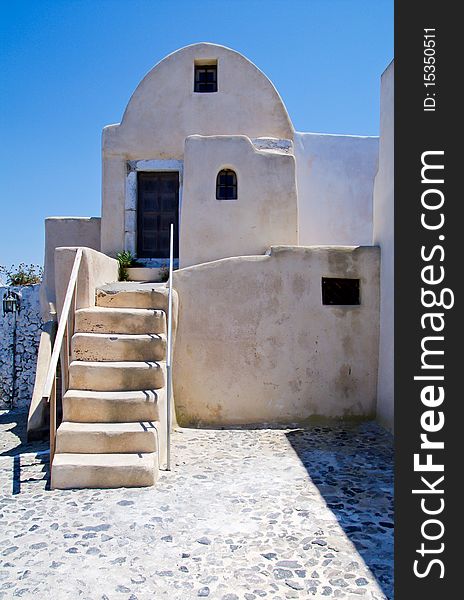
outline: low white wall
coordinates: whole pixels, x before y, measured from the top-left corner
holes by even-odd
[[[53,308],[50,304],[54,305],[56,301],[55,288],[55,248],[63,246],[83,246],[97,250],[100,250],[100,235],[101,217],[50,217],[45,219],[45,245],[44,268],[44,276],[40,294],[42,316],[45,321],[50,319]]]
[[[118,261],[90,248],[82,248],[82,257],[76,284],[76,309],[95,306],[96,300],[96,289],[104,285],[118,281]],[[55,250],[56,309],[59,318],[64,302],[69,281],[78,247],[60,247]]]
[[[298,222],[294,156],[283,152],[258,150],[247,136],[195,136],[188,137],[185,144],[184,180],[180,233],[180,263],[182,267],[227,257],[259,254],[263,254],[270,245],[298,244]],[[216,177],[220,170],[225,168],[233,169],[237,175],[238,198],[234,200],[216,200]]]
[[[21,292],[22,296],[20,313],[17,317],[15,356],[16,366],[15,370],[16,376],[15,393],[12,398],[13,370],[13,326],[14,318],[12,314],[3,315],[0,311],[0,408],[20,408],[24,409],[28,407],[32,396],[35,377],[37,353],[40,338],[42,323],[40,316],[39,289],[40,284],[28,286],[0,287],[0,302],[8,289]]]
[[[303,245],[368,245],[372,243],[373,218],[373,185],[378,163],[378,138],[307,133],[297,133],[294,137],[298,194],[299,228],[299,243]]]
[[[47,403],[43,401],[43,393],[53,348],[56,333],[57,325],[56,321],[48,321],[43,325],[38,348],[36,366],[34,387],[28,413],[27,432],[28,440],[40,438],[44,436],[49,426],[48,418],[49,414]]]
[[[274,247],[270,255],[229,258],[174,271],[174,286],[179,295],[179,317],[173,367],[174,389],[177,417],[181,425],[206,424],[218,425],[273,422],[284,423],[300,422],[313,417],[373,417],[375,413],[377,377],[379,309],[379,249],[375,247],[305,247]],[[323,306],[321,296],[321,280],[322,276],[360,278],[361,306]]]
[[[375,181],[374,198],[374,243],[380,245],[382,254],[381,269],[380,338],[377,416],[380,422],[392,431],[394,424],[394,63],[392,62],[383,74],[381,81],[380,147],[379,158],[379,170]]]

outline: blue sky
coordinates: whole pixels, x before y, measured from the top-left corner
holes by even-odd
[[[44,218],[53,215],[100,216],[100,135],[104,125],[119,122],[130,95],[144,74],[165,55],[190,43],[208,41],[223,44],[242,52],[267,74],[279,90],[297,130],[333,133],[377,135],[379,127],[379,77],[393,57],[393,0],[42,0],[36,1],[0,0],[0,264],[43,263]]]

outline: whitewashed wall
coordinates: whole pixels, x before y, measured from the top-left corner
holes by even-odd
[[[112,256],[125,247],[125,202],[127,167],[127,160],[183,160],[185,139],[192,135],[246,135],[251,138],[270,137],[290,140],[293,136],[293,127],[285,107],[274,86],[256,66],[237,52],[223,46],[207,43],[198,43],[183,48],[171,54],[158,63],[144,78],[137,87],[130,99],[120,124],[104,127],[102,139],[103,164],[102,177],[102,204],[101,251]],[[209,94],[193,92],[194,63],[198,61],[218,61],[218,92]]]
[[[297,178],[299,222],[299,244],[304,245],[372,245],[373,219],[373,186],[378,164],[378,138],[308,133],[295,133],[294,142]]]
[[[312,418],[374,418],[376,404],[379,298],[379,249],[374,247],[304,248],[297,246],[272,247],[269,255],[233,257],[183,268],[174,272],[173,284],[179,295],[178,327],[174,352],[173,382],[177,418],[181,425],[220,425],[260,423],[300,423]],[[321,280],[323,276],[342,277],[347,275],[360,279],[362,304],[358,306],[329,306],[321,304]]]
[[[393,431],[394,419],[394,63],[392,62],[383,74],[381,81],[380,149],[379,158],[379,170],[375,181],[374,202],[374,243],[381,247],[381,284],[380,329],[377,418],[384,425]]]
[[[264,254],[271,245],[297,245],[298,239],[297,192],[295,182],[295,160],[291,154],[277,151],[258,150],[246,136],[203,136],[195,135],[186,139],[185,150],[184,184],[180,236],[180,263],[183,267],[228,257]],[[216,175],[224,166],[236,171],[238,182],[238,199],[230,201],[217,201],[216,196]]]
[[[40,313],[39,291],[40,285],[14,287],[10,289],[22,292],[21,310],[17,318],[16,341],[16,377],[15,394],[12,399],[13,367],[13,315],[9,314],[4,316],[0,307],[0,409],[11,408],[27,408],[31,400],[35,376],[37,354],[42,324]],[[0,302],[8,288],[0,286]]]

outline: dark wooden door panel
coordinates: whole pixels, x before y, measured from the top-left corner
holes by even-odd
[[[138,192],[137,221],[137,256],[143,258],[169,258],[169,232],[170,224],[174,223],[174,257],[178,258],[179,254],[178,247],[179,174],[178,172],[138,172],[137,176]]]

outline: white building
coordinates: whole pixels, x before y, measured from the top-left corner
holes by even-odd
[[[75,250],[57,250],[61,246],[80,246],[98,251],[86,251],[78,307],[93,307],[100,297],[118,296],[124,287],[100,288],[116,280],[114,256],[122,250],[130,250],[144,265],[155,267],[168,258],[170,222],[175,224],[175,254],[180,266],[173,279],[179,300],[174,366],[174,397],[179,424],[294,423],[316,418],[379,417],[389,428],[393,425],[392,351],[393,347],[392,304],[393,261],[392,66],[382,77],[380,160],[378,138],[304,133],[296,132],[278,92],[262,72],[241,54],[217,44],[199,43],[178,50],[159,62],[143,79],[130,99],[120,124],[105,126],[102,141],[103,169],[101,218],[51,218],[46,221],[44,308],[56,304],[60,312]],[[91,385],[81,381],[83,390]]]

